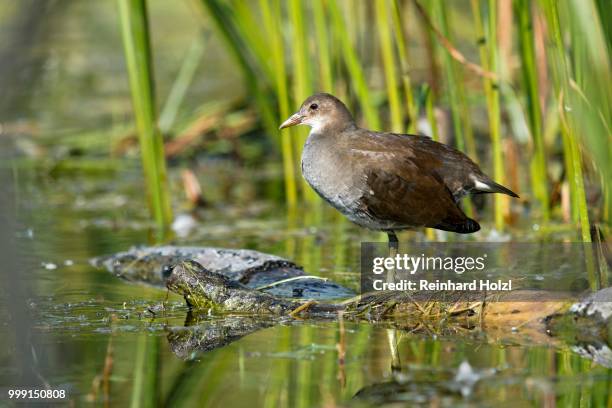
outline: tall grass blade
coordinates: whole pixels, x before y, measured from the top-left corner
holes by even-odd
[[[453,119],[453,125],[457,146],[461,150],[469,154],[473,159],[477,161],[472,125],[464,85],[464,79],[461,68],[445,47],[438,46],[439,51],[443,54],[443,66],[446,78],[446,90],[449,98],[449,102]],[[433,0],[432,5],[432,13],[437,19],[439,29],[446,39],[452,42],[448,13],[446,4],[438,0]]]
[[[269,103],[268,96],[265,91],[265,85],[266,81],[261,80],[262,76],[260,72],[264,75],[270,75],[270,70],[263,68],[257,69],[258,65],[255,61],[252,50],[258,48],[248,41],[257,37],[251,36],[245,37],[239,27],[240,24],[236,24],[234,20],[234,12],[226,3],[219,0],[200,0],[200,4],[207,10],[222,38],[241,69],[245,83],[249,93],[254,97],[256,106],[260,114],[265,127],[268,133],[275,136],[274,140],[278,142],[277,134],[278,122],[277,116]]]
[[[531,165],[531,181],[533,192],[541,207],[542,217],[546,223],[550,218],[547,168],[546,155],[542,127],[542,109],[540,102],[533,36],[533,24],[531,10],[532,3],[527,0],[516,0],[514,4],[518,22],[519,40],[521,59],[521,65],[524,89],[527,101],[528,121],[534,149]]]
[[[404,36],[404,28],[401,8],[398,0],[393,0],[393,9],[392,11],[394,32],[397,43],[398,56],[401,73],[402,84],[403,88],[407,113],[409,121],[408,133],[416,133],[419,113],[412,88],[412,83],[409,72],[410,68],[409,59],[406,42]]]
[[[297,107],[309,96],[313,93],[312,77],[311,76],[308,49],[308,44],[304,19],[306,14],[306,8],[304,3],[300,0],[290,0],[288,4],[289,12],[289,19],[291,23],[292,33],[290,48],[292,52],[293,61],[293,95],[294,105]],[[301,126],[292,131],[293,135],[295,159],[296,164],[300,162],[300,153],[308,135],[309,131],[306,127]],[[315,202],[319,200],[318,196],[309,186],[304,179],[300,179],[303,195],[309,202]]]
[[[497,28],[497,0],[488,0],[488,14],[486,33],[481,13],[479,0],[471,0],[471,4],[476,26],[477,41],[479,45],[480,61],[484,70],[498,72],[498,45],[496,40]],[[489,130],[492,148],[493,176],[494,180],[503,185],[504,181],[503,159],[501,142],[500,88],[497,82],[487,76],[483,78],[488,114]],[[503,213],[506,196],[499,194],[494,194],[494,214],[495,226],[501,232],[504,227]]]
[[[612,45],[609,41],[609,33],[610,22],[603,19],[609,12],[599,16],[597,6],[593,0],[577,1],[569,0],[558,5],[564,10],[564,20],[569,20],[570,34],[572,46],[570,57],[574,80],[570,80],[570,111],[577,128],[577,135],[583,141],[582,145],[588,150],[601,176],[604,199],[604,221],[611,225],[610,213],[612,209],[612,149],[612,71],[610,53]]]
[[[581,153],[578,143],[577,124],[573,114],[566,112],[565,105],[579,103],[570,88],[571,74],[565,53],[563,43],[557,1],[543,0],[542,6],[552,38],[552,46],[549,50],[549,57],[553,62],[553,83],[559,105],[559,112],[566,167],[572,200],[572,212],[580,219],[582,241],[591,242],[590,227],[582,169],[583,167]]]
[[[477,160],[473,138],[473,134],[463,82],[463,76],[461,75],[460,68],[447,50],[438,44],[437,49],[442,55],[443,66],[446,82],[445,90],[448,96],[452,117],[454,134],[456,143],[458,149],[469,154],[476,162]],[[440,31],[444,37],[452,41],[449,36],[450,33],[447,14],[445,5],[439,0],[432,0],[430,6],[430,14],[435,17]],[[465,199],[464,202],[466,213],[471,216],[473,215],[473,209],[470,199]]]
[[[200,62],[204,54],[204,45],[202,39],[198,38],[191,43],[181,67],[159,116],[159,128],[163,135],[169,132],[173,125],[185,95],[191,83]]]
[[[264,83],[273,83],[273,78],[275,73],[269,57],[269,42],[262,29],[261,24],[254,12],[251,2],[245,1],[231,1],[227,10],[240,37],[244,42],[251,57],[251,62],[257,69],[260,79],[263,74]]]
[[[145,408],[158,406],[158,386],[159,378],[158,378],[159,338],[150,336],[146,332],[140,334],[136,346],[136,352],[134,364],[134,370],[130,408]]]
[[[311,3],[312,7],[314,22],[317,47],[318,51],[317,55],[318,59],[319,77],[320,89],[325,92],[334,93],[334,82],[332,60],[330,49],[329,32],[328,27],[329,23],[326,16],[326,7],[325,0],[313,0]]]
[[[378,31],[378,35],[382,57],[390,113],[391,131],[400,134],[403,130],[403,118],[398,89],[396,75],[396,63],[394,55],[394,47],[391,30],[387,23],[391,18],[387,0],[375,0],[376,18],[376,24]]]
[[[440,137],[438,125],[435,114],[434,93],[432,88],[425,84],[423,88],[425,103],[426,114],[428,122],[431,128],[432,132],[431,136],[434,141],[440,141]]]
[[[281,28],[282,14],[280,0],[260,0],[260,5],[266,28],[266,33],[269,38],[270,44],[270,51],[272,59],[272,64],[275,74],[275,86],[279,109],[279,123],[288,118],[291,113],[291,109],[289,103],[289,94],[284,56],[285,55]],[[297,196],[296,173],[294,153],[292,138],[294,132],[292,131],[285,135],[281,135],[281,151],[283,162],[284,179],[286,202],[290,207],[294,207],[297,203]]]
[[[339,43],[339,47],[342,52],[343,61],[348,71],[352,87],[355,91],[358,97],[361,109],[367,126],[375,130],[380,130],[380,122],[375,104],[371,97],[367,82],[360,62],[347,30],[346,24],[336,0],[329,0],[328,7],[332,24],[333,24],[335,37]]]
[[[150,209],[157,224],[161,227],[165,227],[169,225],[172,219],[172,213],[168,188],[162,136],[157,126],[157,111],[155,98],[153,70],[149,38],[149,32],[146,0],[118,0],[119,11],[122,35],[136,124],[138,132],[146,187]]]

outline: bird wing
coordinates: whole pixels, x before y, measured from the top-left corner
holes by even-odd
[[[368,141],[367,146],[363,146],[373,154],[382,154],[392,152],[398,153],[409,159],[418,158],[418,165],[421,170],[437,175],[451,192],[454,200],[458,201],[467,194],[494,193],[500,193],[515,197],[519,197],[516,193],[494,181],[480,170],[478,165],[463,153],[447,145],[433,141],[430,137],[422,136],[375,132],[364,129],[359,129],[359,139]]]
[[[465,233],[474,232],[479,228],[478,223],[468,218],[456,204],[466,187],[463,180],[469,179],[465,172],[478,171],[478,167],[465,155],[445,145],[437,143],[426,137],[373,132],[361,128],[348,142],[351,153],[351,163],[360,163],[364,186],[359,203],[363,212],[374,218],[405,227],[418,227],[423,226]]]
[[[364,173],[366,188],[363,192],[360,202],[361,210],[373,218],[384,220],[408,227],[437,227],[441,225],[464,225],[468,218],[457,205],[451,192],[440,178],[434,173],[425,173],[408,158],[395,156],[396,160],[384,161],[378,167],[366,167]]]

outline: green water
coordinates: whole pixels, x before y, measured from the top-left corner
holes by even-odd
[[[138,167],[127,165],[116,171],[95,176],[77,172],[51,179],[28,167],[15,169],[19,176],[18,206],[22,219],[18,232],[19,247],[30,255],[22,261],[31,293],[26,302],[31,322],[32,369],[52,388],[67,389],[70,400],[78,405],[108,400],[112,406],[124,406],[134,399],[170,405],[280,406],[377,405],[383,402],[407,401],[415,404],[449,406],[465,405],[540,406],[555,403],[559,406],[605,406],[610,402],[612,371],[574,354],[566,345],[537,342],[498,342],[474,329],[438,337],[432,334],[391,331],[383,324],[345,322],[342,330],[338,322],[290,321],[251,333],[223,347],[203,353],[193,353],[188,361],[178,358],[172,351],[168,338],[168,328],[183,326],[188,312],[180,297],[170,293],[166,313],[154,316],[146,310],[166,297],[165,291],[146,286],[127,283],[89,265],[89,258],[150,242],[152,233],[142,201]],[[200,212],[201,221],[188,237],[170,239],[174,244],[252,248],[296,260],[309,271],[358,289],[360,241],[378,237],[349,225],[326,207],[314,209],[302,208],[294,222],[288,219],[284,208],[266,186],[278,184],[278,172],[234,169],[228,161],[208,161],[195,168],[198,174],[210,174],[203,180],[203,190],[213,197],[239,204],[206,208]],[[2,336],[0,384],[10,386],[20,375],[13,336]],[[463,361],[469,363],[476,380],[465,384],[457,380],[457,369]],[[106,357],[112,358],[108,396],[101,383]],[[340,360],[337,345],[343,337],[344,361]],[[177,190],[174,208],[180,208],[184,200]],[[231,169],[232,178],[226,183],[219,181]],[[10,327],[6,311],[2,315],[3,327]],[[209,320],[220,321],[225,317],[212,315]],[[390,348],[390,338],[395,338],[396,347]],[[410,234],[402,236],[406,240],[416,238]]]

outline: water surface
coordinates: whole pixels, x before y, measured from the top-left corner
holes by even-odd
[[[66,389],[75,404],[107,400],[114,406],[128,404],[139,390],[159,403],[178,405],[193,403],[223,404],[230,406],[249,404],[277,406],[372,405],[402,401],[426,405],[519,405],[604,406],[610,397],[611,371],[577,355],[566,346],[544,342],[500,342],[476,329],[447,334],[393,330],[383,323],[288,320],[279,325],[263,328],[215,350],[179,357],[173,353],[168,332],[187,324],[188,311],[180,297],[149,286],[124,282],[105,271],[90,267],[89,258],[152,242],[153,236],[142,199],[138,165],[129,162],[111,172],[92,175],[86,172],[75,172],[54,177],[42,176],[29,166],[16,166],[20,181],[16,204],[22,217],[18,233],[18,246],[29,254],[23,261],[25,274],[31,290],[26,303],[32,320],[32,368],[49,387]],[[357,290],[359,283],[359,253],[361,240],[376,240],[380,236],[351,226],[326,207],[300,208],[294,220],[267,186],[280,184],[276,170],[240,169],[221,159],[197,166],[206,193],[234,205],[211,206],[197,212],[198,225],[185,236],[169,238],[174,244],[251,248],[293,259],[309,272],[328,277]],[[9,386],[19,375],[11,336],[2,336],[0,383]],[[229,317],[214,314],[199,322],[204,328]],[[181,191],[176,189],[174,206],[179,209],[186,205]],[[147,311],[168,297],[164,313]],[[404,234],[402,240],[424,239],[419,234]],[[232,168],[232,180],[222,177]],[[8,328],[7,313],[3,313],[4,326]],[[109,379],[110,388],[104,388],[104,377]]]

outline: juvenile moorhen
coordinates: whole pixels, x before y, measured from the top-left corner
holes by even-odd
[[[458,205],[458,201],[467,194],[490,193],[502,193],[518,198],[514,192],[492,180],[469,158],[458,150],[423,136],[377,132],[358,127],[351,114],[342,102],[330,94],[320,93],[308,97],[297,112],[280,125],[280,129],[301,124],[310,125],[311,131],[303,149],[301,165],[304,178],[319,195],[353,222],[363,227],[387,232],[390,246],[397,248],[398,242],[394,231],[422,227],[427,227],[464,234],[477,232],[480,228],[478,222],[466,216]]]

